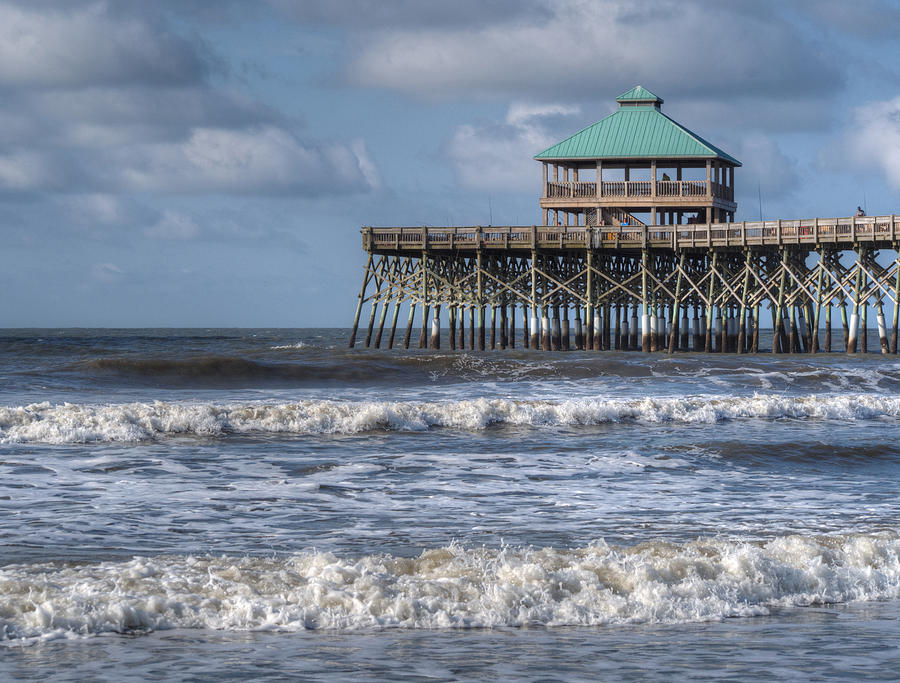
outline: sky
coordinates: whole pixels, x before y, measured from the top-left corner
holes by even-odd
[[[849,216],[861,204],[872,214],[900,213],[900,0],[256,0],[0,0],[0,327],[345,327],[351,324],[365,260],[359,232],[361,225],[538,224],[541,168],[532,156],[615,110],[615,97],[639,83],[664,99],[664,112],[743,162],[736,172],[737,220]]]

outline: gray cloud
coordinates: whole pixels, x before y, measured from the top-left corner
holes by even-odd
[[[562,0],[527,4],[524,11],[478,17],[478,23],[441,25],[421,10],[414,25],[389,25],[379,20],[377,12],[363,4],[351,29],[355,48],[346,66],[345,77],[352,85],[389,90],[420,98],[568,101],[596,106],[639,82],[667,98],[717,103],[730,123],[749,125],[768,107],[778,107],[780,128],[793,129],[828,125],[827,118],[809,110],[810,101],[826,102],[843,88],[847,51],[840,41],[832,41],[825,50],[810,30],[812,18],[774,1],[720,3],[709,0],[649,0],[639,3],[622,0]],[[763,116],[759,127],[763,129],[772,117]]]
[[[102,184],[117,185],[126,191],[178,194],[225,192],[234,194],[277,195],[281,194],[312,195],[369,190],[377,179],[363,144],[305,143],[284,129],[272,125],[234,130],[215,128],[196,128],[186,139],[173,143],[140,145],[114,150],[104,158],[110,161],[100,179]]]
[[[539,188],[540,166],[532,156],[572,133],[573,118],[581,112],[577,107],[554,104],[534,105],[515,103],[510,106],[503,123],[485,122],[476,125],[466,124],[458,127],[447,147],[446,152],[462,185],[479,190],[534,191]]]
[[[477,28],[436,28],[426,31],[376,29],[362,42],[348,74],[354,83],[398,90],[425,96],[457,96],[474,91],[482,95],[533,95],[537,89],[547,96],[583,96],[585,89],[617,90],[637,83],[666,83],[668,89],[686,93],[717,93],[719,97],[763,93],[770,97],[789,93],[803,97],[829,89],[842,77],[839,67],[830,60],[770,3],[760,2],[753,13],[742,4],[659,0],[637,4],[612,0],[589,3],[572,0],[550,4],[554,14],[548,21],[486,22]]]
[[[814,23],[818,29],[824,29],[840,34],[853,34],[864,38],[868,41],[886,39],[895,40],[900,29],[900,7],[895,0],[855,0],[851,2],[844,0],[799,0],[798,4],[810,21]]]
[[[875,170],[882,173],[892,187],[900,191],[900,95],[890,100],[871,102],[855,110],[851,124],[845,132],[839,149],[842,153],[839,158],[848,158],[857,169]]]
[[[299,134],[297,121],[214,83],[211,74],[228,72],[200,39],[179,37],[161,11],[189,11],[177,3],[106,2],[97,0],[62,2],[39,0],[31,2],[0,2],[0,91],[5,103],[0,115],[0,199],[47,193],[65,193],[98,196],[120,193],[278,195],[314,196],[371,190],[379,184],[378,172],[361,140],[337,141],[306,139]]]
[[[158,84],[197,83],[206,77],[214,60],[199,47],[172,33],[162,20],[145,15],[136,16],[119,13],[110,2],[98,2],[62,4],[39,3],[0,4],[0,85],[21,87],[80,86],[123,84]]]
[[[270,4],[289,18],[301,24],[370,28],[441,28],[482,25],[486,23],[499,23],[526,19],[541,20],[549,18],[552,14],[549,3],[544,0],[456,0],[452,2],[437,2],[417,0],[340,0],[269,0]]]

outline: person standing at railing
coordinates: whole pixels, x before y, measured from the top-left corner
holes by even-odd
[[[859,217],[864,217],[866,216],[866,212],[859,206],[858,205],[856,216]]]
[[[667,182],[671,180],[667,173],[664,172],[662,175],[662,181],[666,181]]]

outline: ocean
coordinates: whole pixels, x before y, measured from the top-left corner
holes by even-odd
[[[347,350],[347,329],[236,329],[0,330],[0,678],[7,680],[282,680],[896,680],[900,660],[900,359],[879,354],[759,355],[615,352]]]

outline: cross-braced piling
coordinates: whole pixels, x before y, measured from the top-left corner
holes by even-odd
[[[409,309],[403,347],[410,347],[412,323],[418,311],[422,331],[417,346],[440,348],[442,324],[449,325],[451,348],[484,350],[514,346],[516,311],[521,311],[523,347],[546,350],[607,350],[757,352],[760,326],[774,329],[773,353],[833,351],[832,312],[836,307],[844,324],[839,348],[851,353],[870,350],[866,335],[869,308],[874,310],[879,338],[877,351],[897,353],[900,286],[900,221],[893,216],[640,227],[544,226],[439,228],[364,228],[362,245],[369,255],[358,302],[357,325],[365,305],[369,306],[366,346],[380,347],[389,310],[392,323],[386,347],[394,347],[400,308]],[[890,336],[883,309],[887,301],[893,309]],[[771,315],[770,326],[761,317],[767,308]],[[354,325],[350,346],[355,344],[358,329]]]

